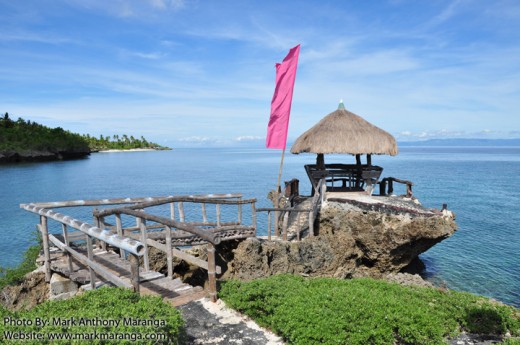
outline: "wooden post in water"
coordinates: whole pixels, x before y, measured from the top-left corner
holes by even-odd
[[[68,237],[68,232],[67,225],[62,223],[62,228],[65,246],[66,244],[67,248],[70,244]],[[65,255],[67,259],[68,264],[69,274],[73,273],[72,257],[68,251],[65,251]]]
[[[144,271],[147,272],[150,270],[149,263],[149,259],[148,254],[149,256],[149,251],[147,241],[147,237],[146,230],[147,232],[146,224],[146,220],[138,217],[138,221],[140,224],[140,229],[141,235],[140,240],[141,242],[144,246],[144,251],[145,251],[143,256],[144,260],[143,265],[144,263]]]
[[[46,282],[50,282],[51,276],[50,261],[49,238],[48,230],[47,217],[43,216],[40,216],[40,226],[39,226],[42,237],[42,243],[44,252],[44,256],[45,278]]]
[[[166,244],[167,264],[167,268],[168,272],[167,273],[169,278],[173,280],[173,261],[172,240],[172,230],[170,226],[165,226],[166,234]]]
[[[139,280],[139,258],[136,254],[129,253],[129,257],[131,274],[131,283],[133,287],[133,291],[139,294],[140,293]]]
[[[93,245],[92,243],[93,239],[88,235],[86,235],[87,252],[87,256],[89,260],[94,261],[93,249]],[[89,266],[90,280],[90,284],[93,291],[95,288],[96,280],[96,276],[94,271],[90,265]]]
[[[208,243],[207,247],[208,255],[208,286],[210,298],[212,302],[217,302],[217,297],[216,274],[216,270],[215,251],[215,247],[212,243]]]

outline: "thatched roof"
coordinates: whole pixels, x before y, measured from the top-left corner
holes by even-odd
[[[396,155],[398,150],[395,138],[387,132],[371,124],[359,116],[346,110],[341,102],[337,110],[326,116],[314,126],[298,137],[291,148],[291,153],[297,154],[304,152],[328,154],[330,153],[351,154],[381,154]]]

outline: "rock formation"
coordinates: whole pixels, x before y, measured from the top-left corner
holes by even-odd
[[[399,197],[376,197],[360,196],[353,198],[329,198],[322,206],[317,224],[318,233],[313,237],[307,236],[301,241],[270,241],[258,238],[250,238],[238,244],[233,251],[233,257],[228,263],[228,268],[222,278],[226,279],[233,278],[244,280],[249,280],[281,273],[289,273],[313,276],[328,276],[342,278],[363,276],[382,277],[391,273],[397,273],[417,259],[418,255],[454,233],[456,228],[453,214],[449,211],[430,210],[423,207],[416,201]]]

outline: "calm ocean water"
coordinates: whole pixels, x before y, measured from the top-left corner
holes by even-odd
[[[444,282],[450,288],[490,296],[520,308],[520,148],[403,147],[397,157],[377,156],[373,158],[373,163],[384,167],[383,175],[412,180],[415,184],[414,193],[426,207],[439,208],[444,203],[456,213],[459,230],[450,238],[442,242],[421,256],[427,267],[427,278],[438,283]],[[276,150],[232,148],[221,149],[178,149],[171,151],[143,152],[99,153],[82,160],[59,162],[0,165],[0,266],[13,267],[21,261],[23,251],[34,242],[35,225],[39,218],[19,208],[19,203],[84,199],[240,192],[247,198],[258,198],[257,207],[270,207],[266,197],[268,190],[275,189],[281,153]],[[283,180],[300,179],[300,194],[310,194],[310,186],[302,165],[314,162],[314,154],[287,155],[285,159]],[[354,162],[351,155],[326,156],[326,162]],[[265,223],[265,219],[259,219],[259,226]]]

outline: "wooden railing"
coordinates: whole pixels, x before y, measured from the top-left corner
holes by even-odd
[[[256,199],[243,200],[241,194],[209,194],[202,195],[92,200],[83,200],[27,204],[20,205],[26,210],[41,215],[41,221],[39,228],[42,234],[45,257],[46,278],[50,281],[50,265],[49,240],[59,248],[88,267],[91,274],[91,284],[95,284],[95,273],[119,286],[132,287],[139,292],[139,257],[143,257],[144,272],[150,271],[149,256],[149,247],[153,247],[167,254],[168,276],[173,278],[173,256],[177,257],[208,271],[209,293],[212,300],[216,301],[216,274],[221,274],[221,268],[216,265],[215,256],[215,248],[221,241],[256,236]],[[108,245],[119,248],[121,258],[131,260],[131,285],[106,270],[95,262],[92,247],[92,240],[96,240],[103,249]],[[108,205],[124,205],[108,209],[94,209],[93,213],[96,227],[48,209],[50,207],[105,206]],[[70,240],[66,225],[76,228],[86,234],[88,256],[86,257],[69,246]],[[174,247],[195,244],[207,244],[207,262]],[[62,223],[64,242],[59,241],[55,236],[48,233],[47,218],[52,218]],[[184,207],[186,203],[200,204],[201,216],[202,220],[189,220]],[[236,220],[224,219],[220,209],[226,205],[237,206]],[[169,217],[147,213],[145,209],[159,206],[169,204]],[[251,224],[243,225],[243,205],[251,205]],[[208,220],[207,204],[214,204],[216,215],[214,220]],[[123,227],[122,215],[135,218],[135,225]],[[115,216],[115,224],[110,224],[105,218]],[[161,243],[156,239],[164,239],[166,243]],[[72,269],[72,263],[69,258],[69,265]]]
[[[382,167],[370,165],[340,164],[325,164],[321,170],[317,165],[305,165],[306,172],[312,184],[314,192],[317,187],[320,180],[325,178],[328,185],[327,187],[329,191],[334,192],[363,191],[365,186],[375,184],[383,171]]]
[[[413,182],[406,180],[399,179],[392,177],[387,177],[382,179],[379,183],[380,187],[380,195],[383,196],[388,195],[392,195],[394,191],[394,182],[400,183],[406,185],[406,197],[410,197],[409,198],[413,197],[412,187],[414,184]],[[388,191],[387,189],[388,186]]]
[[[117,286],[122,286],[133,289],[134,291],[139,292],[139,257],[144,256],[144,247],[142,243],[130,238],[116,235],[98,227],[96,227],[65,215],[46,209],[35,204],[22,204],[21,208],[33,213],[40,215],[40,222],[37,226],[42,236],[42,240],[44,255],[45,280],[49,282],[51,277],[50,258],[50,241],[60,249],[66,253],[68,264],[68,268],[72,273],[72,257],[89,268],[91,288],[95,288],[96,274],[100,275]],[[104,242],[129,253],[129,259],[131,266],[131,282],[130,284],[106,269],[95,261],[92,241],[95,239]],[[83,233],[87,248],[87,256],[77,251],[70,246],[68,227],[76,229]],[[64,242],[60,241],[55,235],[49,234],[48,227],[48,220],[51,219],[61,223]]]
[[[281,207],[265,208],[258,208],[256,212],[267,212],[268,240],[272,240],[272,223],[274,223],[274,234],[276,236],[280,236],[280,231],[279,224],[281,218],[282,220],[281,234],[283,240],[287,240],[288,226],[290,215],[296,213],[308,213],[308,220],[309,236],[314,237],[314,224],[323,200],[324,202],[326,187],[326,181],[324,177],[318,182],[312,199],[310,208]],[[296,232],[297,240],[300,241],[301,237],[301,225],[298,218],[298,226]],[[274,222],[272,218],[272,213],[274,213]]]

